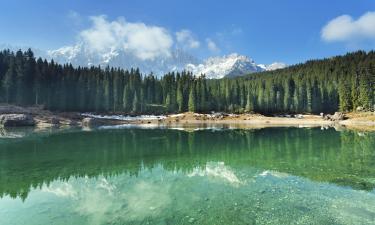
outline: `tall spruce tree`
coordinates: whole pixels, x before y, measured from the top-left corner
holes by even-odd
[[[189,111],[191,112],[195,112],[196,110],[196,102],[195,89],[193,84],[193,87],[191,87],[189,95],[188,108]]]

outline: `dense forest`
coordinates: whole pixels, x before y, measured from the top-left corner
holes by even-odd
[[[360,51],[327,59],[309,61],[305,63],[274,71],[258,73],[236,78],[213,80],[206,79],[204,75],[197,77],[186,71],[169,73],[160,78],[152,74],[144,75],[137,69],[126,70],[119,68],[102,68],[98,66],[74,68],[71,64],[61,65],[54,62],[36,58],[30,48],[27,52],[5,50],[0,53],[0,102],[21,105],[42,105],[47,109],[61,111],[82,111],[134,113],[157,113],[190,111],[201,112],[219,111],[239,113],[244,112],[255,112],[267,114],[276,113],[313,113],[341,111],[352,111],[360,107],[366,110],[374,110],[375,100],[375,51],[368,52]]]

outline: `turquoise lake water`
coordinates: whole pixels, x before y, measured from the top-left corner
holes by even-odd
[[[371,224],[375,224],[375,133],[368,132],[338,131],[333,129],[307,128],[223,129],[191,130],[126,128],[128,129],[96,129],[88,131],[75,129],[49,132],[3,131],[6,135],[0,139],[0,225],[23,224],[164,224]]]

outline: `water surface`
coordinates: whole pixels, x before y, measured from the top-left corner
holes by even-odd
[[[192,132],[168,129],[130,129],[99,129],[90,131],[72,130],[56,132],[33,133],[24,137],[11,135],[0,139],[0,224],[206,224],[375,224],[375,134],[346,131],[288,128],[271,128],[255,130],[199,130]]]

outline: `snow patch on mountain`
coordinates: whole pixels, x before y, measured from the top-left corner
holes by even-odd
[[[275,62],[269,65],[261,64],[257,65],[265,71],[270,71],[279,69],[283,69],[283,68],[287,67],[287,64],[279,62]]]
[[[264,71],[263,69],[257,65],[253,60],[246,56],[240,55],[236,53],[235,53],[221,57],[212,57],[207,59],[202,63],[197,65],[191,64],[186,65],[186,70],[191,71],[197,75],[205,74],[207,78],[212,79],[219,79],[225,77],[231,77],[238,76],[251,73]]]
[[[62,57],[67,59],[65,60],[74,60],[74,58],[78,55],[81,50],[80,46],[78,45],[74,45],[76,46],[65,46],[60,48],[56,50],[53,50],[47,51],[47,54],[53,57],[57,58]]]

